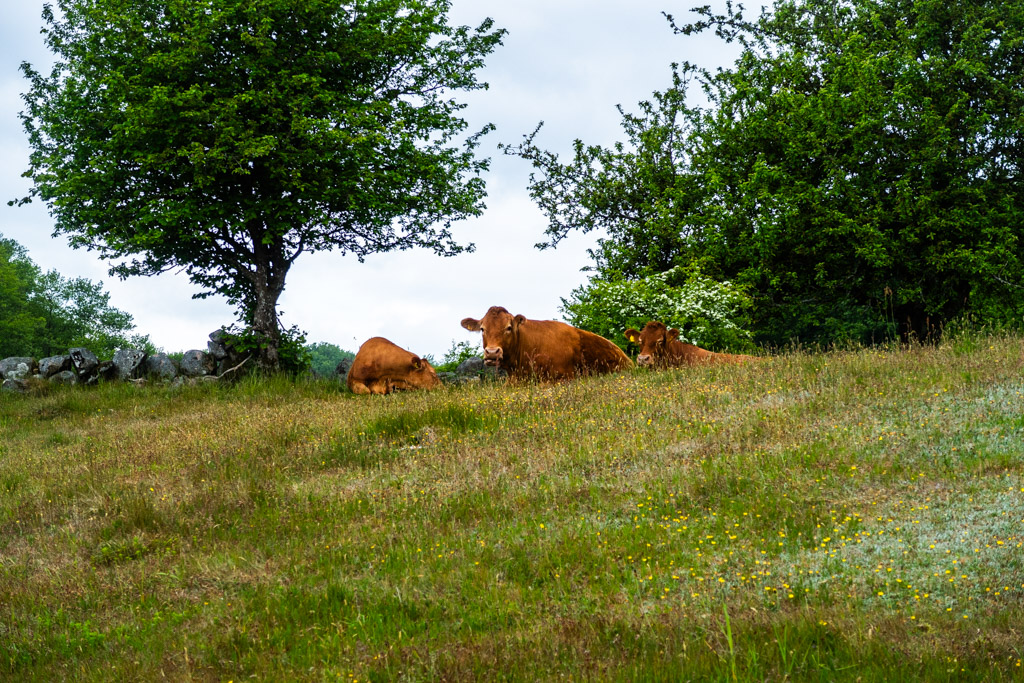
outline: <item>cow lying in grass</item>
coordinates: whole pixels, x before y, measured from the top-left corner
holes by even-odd
[[[385,338],[375,337],[366,341],[359,349],[348,373],[347,385],[354,394],[386,394],[399,390],[422,389],[433,389],[442,385],[436,373],[429,363],[414,354],[399,347]]]
[[[614,344],[605,338],[558,321],[530,320],[521,315],[512,316],[504,307],[491,307],[482,320],[467,318],[460,323],[466,330],[482,332],[485,365],[504,368],[511,377],[519,379],[533,376],[545,380],[567,379],[582,375],[606,373],[633,367],[632,361]]]
[[[649,321],[641,331],[631,328],[624,331],[625,338],[641,347],[637,359],[637,365],[641,367],[652,367],[659,368],[678,367],[709,363],[740,363],[752,360],[754,356],[711,352],[691,344],[678,341],[679,329],[668,329],[666,325],[657,321]]]

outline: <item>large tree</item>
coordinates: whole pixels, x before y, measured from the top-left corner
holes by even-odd
[[[27,174],[34,182],[33,194],[49,204],[57,234],[67,234],[73,246],[94,249],[113,262],[112,272],[123,277],[181,269],[203,290],[196,296],[226,295],[261,341],[261,363],[275,368],[280,334],[277,306],[289,269],[302,252],[335,249],[357,255],[423,246],[448,256],[468,248],[452,239],[451,222],[481,213],[487,160],[475,156],[479,138],[492,127],[469,134],[455,93],[487,87],[474,75],[505,34],[488,20],[475,29],[449,26],[447,0],[60,0],[58,13],[48,5],[44,12],[46,42],[58,59],[48,77],[25,63],[21,68],[31,83],[23,119],[33,149]]]
[[[610,149],[578,145],[575,157],[564,165],[529,140],[511,151],[532,160],[537,169],[530,188],[551,217],[550,240],[553,244],[570,230],[604,229],[608,234],[595,255],[600,275],[636,277],[677,264],[698,264],[707,275],[744,285],[754,298],[753,328],[763,342],[826,341],[844,337],[868,341],[899,333],[925,335],[965,315],[997,323],[1020,323],[1024,308],[1024,177],[1024,2],[985,0],[779,0],[752,20],[731,3],[723,15],[702,7],[695,22],[674,27],[685,36],[708,30],[740,46],[740,55],[732,67],[715,71],[683,63],[671,88],[643,107],[642,116],[625,117],[629,144]],[[685,108],[686,86],[699,85],[709,105]]]

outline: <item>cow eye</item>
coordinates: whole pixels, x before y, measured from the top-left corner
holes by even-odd
[[[512,330],[512,326],[510,325],[508,325],[506,329],[506,332],[511,332]]]

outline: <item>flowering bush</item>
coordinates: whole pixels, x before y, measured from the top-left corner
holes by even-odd
[[[596,277],[588,284],[575,289],[568,300],[563,298],[561,310],[569,323],[608,338],[625,349],[627,344],[623,331],[628,327],[642,328],[649,320],[657,320],[680,330],[680,340],[711,349],[743,350],[752,346],[751,337],[747,329],[745,311],[749,308],[750,300],[742,291],[727,282],[717,282],[705,276],[697,269],[677,266],[669,270],[637,280],[604,280]]]

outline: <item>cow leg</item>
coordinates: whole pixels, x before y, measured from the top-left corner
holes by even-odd
[[[371,382],[369,386],[369,392],[376,395],[385,395],[391,392],[393,388],[391,382],[388,378],[383,378]]]
[[[354,394],[361,395],[369,395],[371,392],[370,388],[364,383],[358,381],[351,384],[351,390]]]

